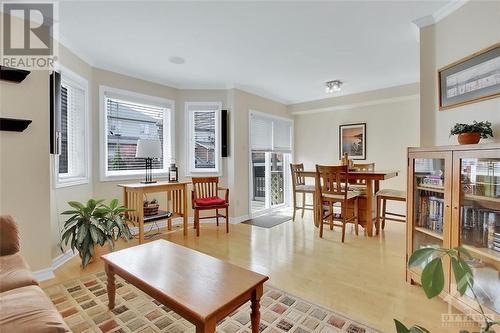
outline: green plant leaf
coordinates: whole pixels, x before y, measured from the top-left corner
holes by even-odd
[[[467,259],[472,259],[472,256],[469,251],[462,246],[460,246],[455,248],[459,253],[464,255]]]
[[[116,199],[111,200],[109,207],[112,211],[113,210],[118,206],[118,199],[114,198]]]
[[[79,202],[75,201],[69,201],[68,204],[72,207],[78,210],[79,212],[85,208],[85,206]]]
[[[82,212],[78,210],[68,210],[63,212],[62,211],[61,215],[68,215],[79,214]]]
[[[451,259],[452,267],[457,287],[457,291],[459,292],[461,296],[464,294],[468,287],[467,281],[465,277],[466,273],[462,266],[460,264],[458,259],[453,257],[451,257]]]
[[[427,248],[422,248],[417,250],[413,252],[408,261],[408,265],[412,267],[413,266],[417,266],[426,261],[432,254],[437,249],[430,247],[425,247]]]
[[[100,232],[98,228],[94,225],[90,225],[90,233],[92,238],[93,244],[98,243],[99,237],[99,232]]]
[[[423,327],[419,326],[420,325],[416,325],[410,328],[410,333],[430,333],[430,331],[429,331]]]
[[[81,244],[85,239],[88,234],[88,227],[86,224],[82,224],[79,229],[78,232],[77,242]]]
[[[429,299],[434,297],[440,294],[444,287],[444,275],[443,266],[441,258],[435,258],[427,264],[424,268],[422,272],[421,279],[421,283],[426,295]]]
[[[397,333],[408,333],[410,332],[408,328],[402,323],[399,321],[395,319],[394,319],[396,330]]]

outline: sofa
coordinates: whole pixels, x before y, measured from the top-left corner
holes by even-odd
[[[18,228],[12,217],[8,216],[0,216],[0,332],[5,333],[13,332],[20,333],[48,333],[71,332],[52,302],[39,286],[37,281],[33,276],[25,260],[19,252],[20,246]]]

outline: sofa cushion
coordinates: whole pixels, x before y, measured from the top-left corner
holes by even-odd
[[[0,215],[0,256],[9,255],[19,252],[20,247],[18,229],[17,225],[12,217],[8,215]]]
[[[21,287],[38,284],[36,280],[30,271],[29,267],[23,257],[18,253],[6,256],[0,256],[0,292],[2,292]]]
[[[28,286],[4,292],[0,294],[0,332],[33,333],[48,333],[71,332],[54,306],[51,301],[38,286]]]

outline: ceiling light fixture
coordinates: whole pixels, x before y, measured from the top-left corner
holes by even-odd
[[[184,64],[185,63],[185,59],[181,57],[177,56],[172,56],[168,59],[171,63],[179,65],[181,64]]]
[[[341,85],[344,83],[339,80],[332,80],[334,81],[329,81],[325,83],[325,89],[326,93],[340,92],[341,90]]]

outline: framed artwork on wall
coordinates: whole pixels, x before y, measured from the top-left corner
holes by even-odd
[[[496,44],[451,64],[438,70],[439,98],[439,110],[444,110],[500,96],[500,43]]]
[[[347,153],[349,158],[355,160],[366,160],[366,123],[357,123],[355,124],[347,124],[339,126],[339,159],[342,159],[343,154]]]

